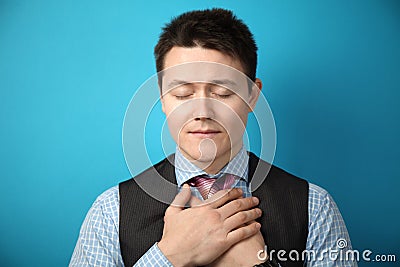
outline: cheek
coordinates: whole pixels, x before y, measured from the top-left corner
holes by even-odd
[[[229,136],[230,142],[236,143],[237,141],[241,139],[245,130],[245,127],[242,121],[236,115],[233,119],[232,117],[226,119],[224,125],[225,123],[224,127],[227,135]]]
[[[190,120],[190,111],[188,107],[184,107],[182,104],[181,106],[170,108],[166,107],[166,113],[168,125],[169,130],[173,139],[177,142],[179,138],[178,137],[180,132],[185,130],[183,130],[185,126]]]
[[[182,131],[183,126],[184,128],[185,122],[182,120],[178,120],[177,118],[173,118],[174,116],[173,117],[169,117],[167,121],[168,121],[168,124],[169,130],[173,139],[177,142],[180,131]]]
[[[243,109],[241,105],[232,105],[219,108],[218,117],[217,115],[216,119],[223,127],[229,136],[233,139],[237,139],[241,137],[245,129],[246,124],[247,120],[247,112]]]

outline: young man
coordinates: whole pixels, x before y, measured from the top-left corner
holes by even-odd
[[[338,250],[337,240],[345,240],[347,244],[346,250],[351,249],[349,237],[341,215],[329,194],[318,186],[311,184],[261,160],[244,149],[242,138],[244,133],[248,114],[255,106],[263,83],[256,77],[257,48],[252,35],[247,26],[229,11],[221,9],[186,12],[165,26],[155,49],[155,53],[163,111],[166,115],[171,134],[177,144],[176,153],[135,177],[103,193],[92,206],[83,224],[70,266],[257,266],[275,266],[277,258],[281,266],[303,266],[304,262],[309,266],[355,266],[353,262],[333,258],[328,252]],[[160,188],[166,203],[157,200],[142,190],[140,185],[147,184],[156,187],[159,176],[177,186],[173,192]],[[251,181],[260,177],[265,180],[254,192],[250,187]],[[275,250],[278,257],[270,257],[261,252],[266,246],[268,255]],[[312,254],[307,258],[301,258],[303,250]]]

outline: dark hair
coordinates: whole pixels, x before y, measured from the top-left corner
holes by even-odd
[[[211,9],[192,11],[184,13],[172,19],[170,23],[167,23],[163,29],[158,42],[154,49],[154,53],[156,61],[156,67],[158,72],[162,71],[164,67],[164,60],[166,55],[174,46],[191,48],[197,46],[209,49],[213,49],[239,60],[243,67],[245,73],[250,79],[254,81],[256,76],[257,56],[257,47],[253,36],[248,27],[229,10],[218,8]]]

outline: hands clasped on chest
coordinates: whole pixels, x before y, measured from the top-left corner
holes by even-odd
[[[162,239],[158,242],[158,247],[174,266],[251,266],[261,262],[257,257],[257,251],[264,249],[264,241],[260,231],[261,224],[254,221],[261,216],[261,210],[256,207],[260,201],[255,197],[243,198],[241,189],[221,190],[204,202],[192,195],[188,185],[184,185],[181,192],[177,195],[172,204],[167,208],[164,219],[164,226]],[[189,202],[190,208],[184,208]]]

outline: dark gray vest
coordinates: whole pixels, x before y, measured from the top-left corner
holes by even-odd
[[[253,177],[255,178],[260,175],[268,175],[264,181],[252,194],[260,199],[259,207],[263,212],[262,217],[258,220],[262,226],[261,231],[269,250],[286,250],[286,257],[290,250],[297,250],[300,254],[306,247],[308,231],[308,183],[304,180],[296,177],[260,159],[252,153],[249,153],[249,183]],[[163,216],[168,205],[154,199],[141,189],[136,182],[157,185],[156,175],[160,175],[170,182],[176,184],[176,180],[174,166],[169,162],[173,162],[173,154],[169,160],[165,159],[133,178],[119,184],[120,204],[120,219],[119,234],[121,251],[125,266],[133,266],[139,259],[153,244],[161,239],[163,230]],[[164,190],[164,199],[172,200],[177,192],[176,190]],[[282,266],[303,266],[304,262],[287,262],[281,262]]]

